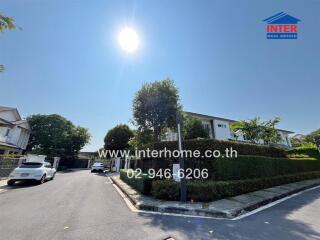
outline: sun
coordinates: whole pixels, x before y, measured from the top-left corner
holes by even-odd
[[[120,45],[123,50],[129,53],[135,52],[138,49],[139,45],[139,38],[137,33],[134,29],[127,27],[120,31],[118,37],[118,41]]]

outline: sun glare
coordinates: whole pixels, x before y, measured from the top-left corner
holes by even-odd
[[[136,51],[139,45],[139,39],[138,35],[134,29],[126,27],[127,28],[122,29],[119,34],[118,37],[118,41],[122,49],[127,52],[131,53]]]

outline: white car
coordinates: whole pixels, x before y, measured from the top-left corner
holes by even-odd
[[[96,171],[100,172],[104,172],[105,168],[103,163],[99,162],[94,163],[91,167],[91,172],[96,172]]]
[[[27,162],[23,163],[18,167],[13,170],[9,176],[7,183],[9,185],[13,185],[17,181],[23,181],[34,180],[41,184],[45,182],[46,180],[50,180],[54,179],[56,173],[56,169],[52,167],[50,163],[48,162],[42,162],[44,163],[36,162]]]

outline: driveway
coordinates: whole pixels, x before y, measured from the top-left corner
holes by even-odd
[[[176,239],[267,239],[320,239],[320,188],[305,193],[258,213],[237,221],[156,215],[145,213],[139,213],[131,212],[123,200],[105,175],[91,173],[85,170],[64,173],[59,173],[54,180],[41,185],[21,185],[6,189],[0,193],[0,238],[8,240],[67,239],[81,240],[102,239],[106,240],[129,239],[137,239],[156,240],[165,239],[170,236]]]

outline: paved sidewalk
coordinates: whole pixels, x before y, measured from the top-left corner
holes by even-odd
[[[0,193],[5,191],[7,184],[7,180],[3,178],[1,178],[0,181]]]
[[[225,218],[231,219],[252,210],[300,191],[320,185],[320,179],[309,180],[293,183],[283,185],[253,192],[229,198],[219,200],[207,203],[183,203],[176,201],[166,201],[155,199],[155,198],[143,195],[138,192],[121,180],[119,176],[112,176],[111,178],[116,185],[124,192],[137,209],[151,211],[170,213],[176,213],[180,214],[212,217]]]

